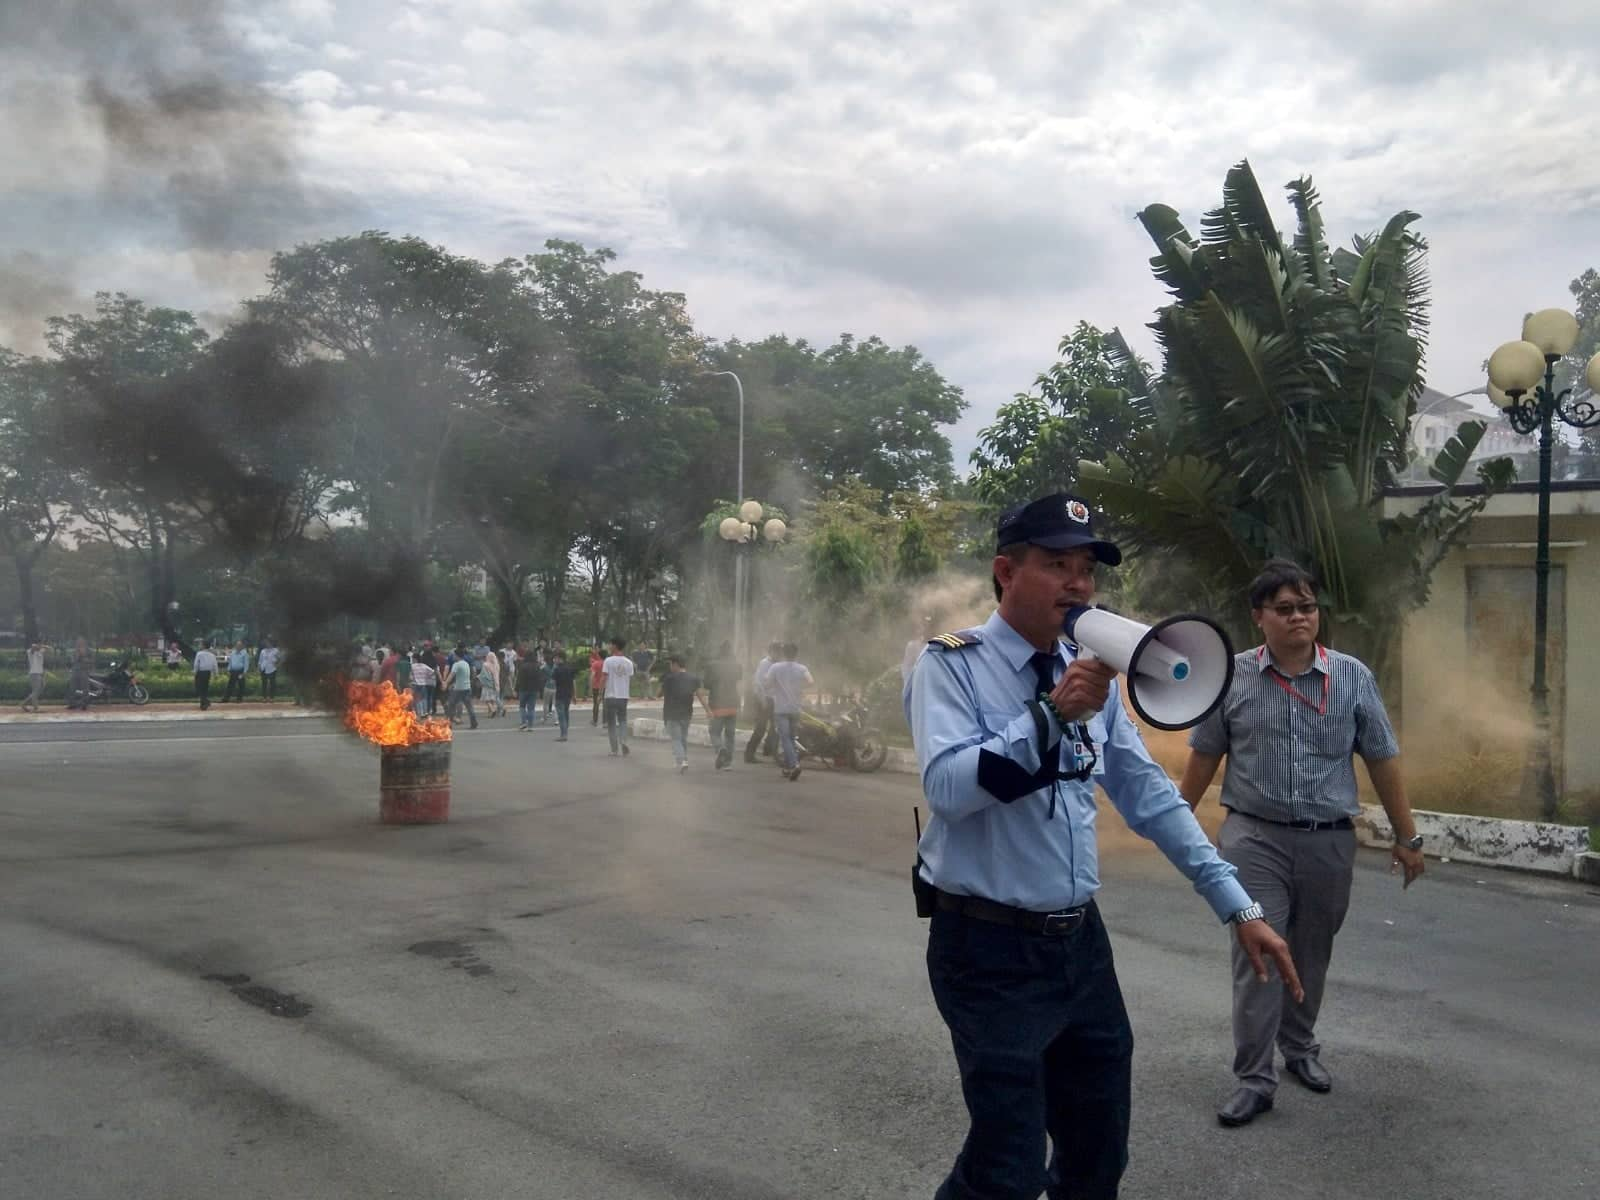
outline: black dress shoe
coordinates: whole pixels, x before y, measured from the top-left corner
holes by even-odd
[[[1273,1098],[1250,1088],[1240,1087],[1218,1111],[1218,1119],[1220,1124],[1226,1127],[1238,1127],[1248,1124],[1259,1115],[1272,1109],[1273,1105]]]
[[[1286,1070],[1308,1089],[1318,1093],[1328,1093],[1332,1087],[1331,1075],[1315,1057],[1306,1057],[1285,1063]]]

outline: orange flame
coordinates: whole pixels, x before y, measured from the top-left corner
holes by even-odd
[[[346,685],[346,707],[343,718],[346,727],[365,739],[381,746],[399,746],[453,740],[450,722],[440,719],[419,719],[415,714],[411,691],[397,692],[393,684],[387,681],[378,684],[362,681],[353,681]]]

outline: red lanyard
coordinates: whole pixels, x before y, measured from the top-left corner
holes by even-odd
[[[1316,648],[1317,661],[1323,666],[1322,679],[1322,696],[1319,704],[1300,692],[1273,666],[1267,664],[1266,669],[1275,684],[1288,694],[1314,710],[1320,715],[1326,715],[1329,697],[1329,688],[1331,672],[1327,670],[1327,658],[1325,649],[1319,645]],[[1266,647],[1261,647],[1258,651],[1258,663],[1262,662],[1266,653]]]

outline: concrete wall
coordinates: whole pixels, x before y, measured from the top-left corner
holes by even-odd
[[[1532,572],[1535,555],[1537,495],[1521,491],[1495,497],[1463,541],[1435,571],[1429,604],[1408,617],[1402,641],[1400,706],[1405,749],[1414,771],[1429,763],[1447,794],[1453,769],[1463,789],[1483,784],[1483,774],[1507,768],[1507,755],[1495,749],[1532,735],[1529,701],[1533,636]],[[1552,610],[1557,587],[1564,588],[1565,621],[1561,744],[1558,778],[1565,794],[1592,795],[1600,791],[1600,736],[1587,727],[1586,715],[1600,713],[1600,680],[1595,649],[1600,640],[1600,524],[1600,489],[1557,492],[1552,497],[1551,562],[1564,569],[1564,581],[1552,574]],[[1526,627],[1517,631],[1527,644],[1528,678],[1507,679],[1485,662],[1482,650],[1469,636],[1468,569],[1482,566],[1515,567],[1528,571]],[[1417,509],[1421,498],[1391,496],[1384,505],[1387,514]],[[1449,807],[1437,797],[1418,797],[1434,807]]]

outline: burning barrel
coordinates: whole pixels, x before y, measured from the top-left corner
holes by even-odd
[[[350,681],[346,686],[345,726],[380,748],[380,822],[391,824],[445,823],[449,813],[451,730],[450,722],[418,718],[413,709],[411,692],[397,692],[391,682]]]
[[[389,824],[444,823],[448,818],[450,795],[450,766],[451,744],[445,740],[407,745],[386,745],[381,747],[380,788],[380,821]]]

